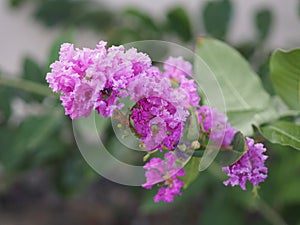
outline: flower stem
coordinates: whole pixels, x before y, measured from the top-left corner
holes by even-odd
[[[258,209],[262,216],[264,216],[266,220],[268,220],[271,224],[276,225],[287,225],[287,224],[279,214],[272,208],[262,199],[258,199]]]
[[[59,96],[51,92],[51,90],[47,87],[41,84],[27,80],[21,79],[15,79],[7,78],[3,76],[0,76],[0,85],[7,86],[7,87],[16,88],[24,91],[29,92],[47,97],[57,98]]]

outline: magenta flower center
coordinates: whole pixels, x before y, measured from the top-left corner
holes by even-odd
[[[160,97],[151,96],[151,97],[141,99],[132,108],[130,116],[131,126],[135,134],[143,141],[145,145],[147,150],[151,151],[157,149],[163,150],[164,149],[174,150],[181,137],[182,126],[182,122],[175,119],[176,108],[171,103],[164,99]]]

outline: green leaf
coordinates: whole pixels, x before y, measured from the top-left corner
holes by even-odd
[[[42,116],[36,117],[37,116],[28,117],[20,126],[16,132],[14,136],[15,142],[12,143],[11,149],[5,149],[6,154],[3,155],[3,163],[6,168],[10,170],[17,170],[22,168],[24,160],[28,161],[26,156],[32,155],[35,151],[39,150],[43,150],[42,146],[46,143],[48,139],[54,132],[61,123],[62,114],[60,110],[58,110],[53,113],[54,114]]]
[[[225,40],[232,13],[232,5],[230,1],[228,0],[223,0],[221,1],[208,1],[204,7],[203,10],[203,19],[205,30],[206,30],[208,34],[212,35],[214,37]]]
[[[295,124],[295,123],[283,121],[275,121],[277,122],[270,123],[264,126],[260,127],[260,130],[263,136],[273,143],[278,143],[278,144],[290,146],[296,149],[300,150],[300,125]]]
[[[45,0],[40,2],[39,3],[39,4],[34,14],[34,15],[36,19],[41,21],[42,22],[47,26],[52,26],[60,24],[74,24],[78,19],[83,12],[86,11],[87,2],[78,0],[75,1],[71,0]]]
[[[300,66],[299,62],[300,58],[300,49],[294,49],[290,51],[277,50],[271,55],[270,68],[271,78],[275,91],[282,99],[291,109],[300,110]]]
[[[273,19],[272,12],[268,9],[262,9],[256,13],[255,20],[256,28],[258,32],[259,39],[263,41],[264,40],[268,37],[269,34],[272,27],[272,17]]]
[[[134,9],[129,9],[125,11],[125,16],[130,16],[128,15],[135,17],[136,21],[135,19],[136,22],[140,22],[141,26],[142,24],[146,30],[151,29],[153,31],[158,32],[159,30],[158,26],[156,24],[153,19],[148,15],[138,10]]]
[[[23,78],[27,80],[29,80],[40,83],[45,83],[45,75],[44,75],[42,70],[38,64],[32,59],[30,57],[26,57],[23,62]]]
[[[277,118],[278,116],[272,104],[270,95],[265,91],[259,78],[252,70],[247,62],[236,50],[224,43],[214,39],[206,38],[199,38],[197,45],[196,53],[206,64],[209,68],[209,70],[199,63],[195,62],[195,77],[199,83],[200,88],[204,91],[204,95],[210,98],[218,98],[219,104],[213,107],[218,107],[219,111],[224,112],[219,107],[225,100],[225,105],[227,112],[230,116],[229,123],[237,117],[239,122],[235,124],[245,135],[252,135],[252,129],[251,124],[261,124]],[[216,99],[205,99],[205,103],[209,105],[212,101],[216,102]],[[211,80],[216,80],[213,82],[209,81]],[[216,95],[217,92],[221,96]]]
[[[237,132],[235,135],[231,144],[232,148],[232,150],[221,150],[216,158],[216,162],[217,160],[222,166],[226,166],[234,164],[237,161],[246,153],[248,149],[247,148],[245,139],[244,135],[240,132]]]
[[[176,7],[172,9],[167,13],[168,22],[171,29],[184,41],[186,41],[186,42],[191,40],[193,36],[192,33],[191,23],[189,17],[187,13],[183,8],[179,7]]]
[[[184,189],[185,189],[197,178],[199,174],[199,170],[198,170],[200,162],[200,158],[192,157],[191,158],[188,163],[184,166],[185,176],[181,178],[184,182]]]
[[[98,7],[100,8],[96,8],[92,11],[89,11],[82,15],[79,21],[78,22],[80,26],[89,27],[94,28],[92,29],[99,30],[105,32],[113,27],[116,19],[112,12],[102,7]]]

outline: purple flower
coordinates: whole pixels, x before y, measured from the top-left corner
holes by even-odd
[[[147,150],[151,151],[157,148],[161,150],[165,149],[174,150],[182,135],[183,121],[176,119],[176,107],[166,100],[160,97],[151,96],[153,97],[144,98],[138,101],[133,108],[129,118],[132,120],[132,126],[135,132],[145,144]]]
[[[169,78],[172,79],[173,79],[179,82],[185,81],[187,76],[191,76],[192,74],[192,65],[188,62],[182,59],[184,58],[180,57],[176,57],[178,58],[173,57],[169,57],[164,63],[164,68],[165,72],[164,75]]]
[[[164,63],[164,67],[165,71],[163,75],[168,78],[180,88],[184,91],[184,99],[183,104],[184,102],[185,107],[193,106],[194,107],[199,107],[200,97],[197,91],[197,87],[195,83],[191,78],[192,78],[192,65],[181,57],[169,57]]]
[[[230,184],[232,186],[240,185],[243,190],[246,190],[246,181],[248,180],[255,186],[262,182],[266,179],[268,170],[264,164],[265,160],[269,157],[263,154],[266,150],[261,143],[254,144],[254,140],[250,138],[246,137],[246,142],[248,150],[237,162],[232,165],[222,168],[223,172],[224,170],[230,178],[226,181],[224,183],[226,186]]]
[[[169,152],[164,155],[164,160],[157,158],[152,158],[149,162],[145,164],[144,168],[147,170],[145,175],[146,177],[146,183],[141,186],[147,189],[151,189],[155,184],[161,183],[157,194],[155,195],[154,200],[156,202],[162,201],[169,202],[173,202],[175,195],[181,195],[181,189],[185,183],[176,177],[182,176],[186,176],[185,175],[183,168],[177,168],[176,163],[177,158],[173,153]]]
[[[236,132],[236,129],[232,128],[227,121],[227,117],[223,114],[219,113],[216,109],[213,109],[207,106],[201,106],[199,110],[197,110],[198,116],[198,120],[200,127],[200,134],[208,134],[211,141],[226,147],[230,145]]]

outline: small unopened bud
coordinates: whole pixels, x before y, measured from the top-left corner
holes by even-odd
[[[141,142],[139,145],[139,148],[144,149],[146,148],[144,147],[146,147],[144,143]]]
[[[201,145],[200,144],[198,141],[194,141],[191,143],[191,147],[194,149],[199,149]]]

